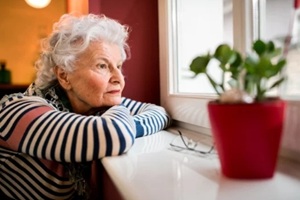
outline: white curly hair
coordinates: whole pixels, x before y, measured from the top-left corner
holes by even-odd
[[[97,15],[91,14],[80,16],[76,16],[69,14],[64,14],[57,23],[54,24],[52,33],[46,38],[42,40],[41,54],[35,65],[37,70],[36,78],[35,82],[36,86],[42,89],[47,87],[57,80],[57,79],[53,71],[54,66],[58,66],[71,73],[74,69],[74,64],[76,57],[88,47],[91,42],[100,40],[114,44],[116,44],[120,47],[123,61],[125,60],[129,54],[129,48],[127,41],[129,33],[127,25],[122,25],[118,22],[103,15]]]

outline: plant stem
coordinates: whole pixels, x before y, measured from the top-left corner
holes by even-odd
[[[217,86],[221,87],[222,91],[223,89],[222,93],[224,90],[224,88],[220,85],[215,82],[209,75],[208,73],[205,73],[211,84],[216,92],[220,97],[221,93],[218,89]]]

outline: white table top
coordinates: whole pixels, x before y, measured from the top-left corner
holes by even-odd
[[[239,180],[227,178],[221,174],[219,161],[216,156],[205,158],[187,152],[183,153],[170,150],[170,144],[177,135],[167,131],[162,131],[153,135],[137,139],[131,150],[126,154],[115,157],[107,157],[102,159],[103,166],[109,175],[124,199],[133,200],[154,200],[158,199],[169,200],[191,200],[195,199],[212,200],[270,200],[300,200],[300,164],[284,159],[279,160],[276,173],[273,178],[260,180]],[[195,135],[187,135],[192,138]],[[208,139],[204,138],[205,142]]]

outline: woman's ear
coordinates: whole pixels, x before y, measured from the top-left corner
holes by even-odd
[[[71,85],[68,79],[68,74],[65,70],[58,66],[55,66],[54,69],[53,69],[58,81],[62,87],[66,90],[67,90],[71,89]]]

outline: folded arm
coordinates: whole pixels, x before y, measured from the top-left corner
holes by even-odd
[[[72,113],[58,111],[43,99],[38,97],[27,97],[20,95],[11,97],[1,101],[0,108],[0,145],[16,151],[22,152],[36,157],[58,161],[69,162],[74,161],[78,162],[95,160],[105,156],[119,155],[127,151],[133,145],[136,134],[135,122],[128,109],[122,105],[112,107],[101,116],[84,116]]]
[[[168,127],[171,123],[171,118],[163,107],[148,103],[144,103],[132,100],[127,98],[123,98],[122,104],[127,107],[130,111],[134,118],[134,121],[136,125],[137,134],[136,137],[140,137],[152,134],[164,129]]]

